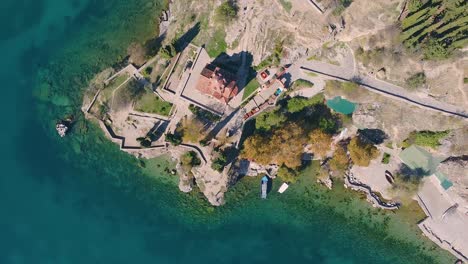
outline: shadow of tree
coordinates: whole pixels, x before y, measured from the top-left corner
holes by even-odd
[[[188,45],[188,44],[192,42],[199,33],[200,31],[200,22],[198,22],[193,26],[185,33],[176,40],[173,43],[174,46],[177,52],[180,52],[185,49]]]
[[[413,182],[417,183],[421,181],[425,176],[429,176],[432,172],[422,169],[424,168],[417,168],[413,169],[404,164],[401,164],[396,174],[397,176],[398,177],[407,182]]]
[[[388,138],[388,137],[385,133],[385,132],[379,129],[359,129],[358,131],[358,135],[363,142],[371,144],[378,145],[384,142],[384,140]]]

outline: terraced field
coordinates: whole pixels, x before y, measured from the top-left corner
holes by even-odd
[[[402,32],[400,37],[405,46],[411,49],[422,50],[427,59],[438,59],[448,57],[453,50],[465,47],[468,43],[468,2],[464,0],[409,0],[408,5],[408,13],[401,23]]]

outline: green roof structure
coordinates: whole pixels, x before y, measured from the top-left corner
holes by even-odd
[[[434,157],[427,151],[422,148],[415,145],[412,145],[401,152],[399,156],[402,161],[409,167],[414,170],[417,169],[421,169],[429,175],[435,173],[438,165],[442,160]]]
[[[447,179],[447,177],[441,172],[437,171],[437,167],[443,159],[432,156],[429,152],[418,146],[412,145],[401,152],[399,156],[403,163],[409,167],[414,170],[419,169],[425,172],[426,175],[430,175],[434,174],[438,179],[442,187],[446,190],[453,186],[453,183]]]

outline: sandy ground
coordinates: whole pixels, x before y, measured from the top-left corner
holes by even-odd
[[[395,171],[398,169],[400,162],[397,151],[384,147],[379,147],[380,153],[379,157],[371,161],[370,165],[367,167],[361,167],[354,165],[351,170],[354,176],[360,181],[370,186],[375,191],[380,193],[386,199],[391,200],[395,198],[391,191],[390,192],[391,184],[385,179],[385,171],[387,170],[393,173]],[[384,152],[391,154],[390,163],[386,164],[381,163],[382,158]]]

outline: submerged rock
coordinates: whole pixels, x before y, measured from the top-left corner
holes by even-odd
[[[60,136],[60,137],[64,137],[65,136],[67,131],[68,131],[68,128],[64,123],[60,122],[56,124],[56,130]]]

